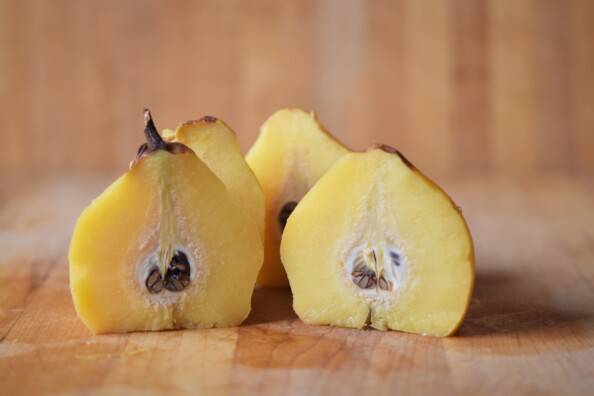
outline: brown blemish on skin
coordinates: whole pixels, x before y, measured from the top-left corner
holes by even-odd
[[[421,173],[400,151],[388,145],[382,144],[374,144],[367,149],[368,152],[374,149],[379,149],[391,154],[395,154],[399,156],[405,165],[411,169],[411,170],[416,171],[430,183],[434,186],[440,190],[447,196],[451,203],[454,209],[462,216],[462,208],[454,202],[452,198],[440,187],[431,180]]]
[[[199,120],[207,123],[215,123],[218,119],[216,117],[207,115],[203,117]]]
[[[216,123],[218,120],[218,118],[213,116],[207,115],[199,119],[189,120],[183,123],[182,122],[182,126],[188,126],[200,123]]]
[[[412,170],[416,170],[416,167],[397,149],[388,145],[382,144],[374,144],[367,149],[367,151],[370,151],[375,149],[379,149],[385,152],[398,155],[405,165],[411,169]]]

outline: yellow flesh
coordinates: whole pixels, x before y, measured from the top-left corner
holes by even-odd
[[[162,150],[142,158],[132,169],[117,180],[85,209],[76,224],[69,252],[71,292],[78,315],[91,330],[96,333],[154,330],[187,327],[205,327],[238,325],[249,314],[252,290],[263,258],[263,251],[256,224],[242,213],[233,202],[224,186],[208,168],[192,153],[172,155]],[[165,294],[150,295],[138,278],[138,266],[149,253],[156,250],[160,244],[182,245],[189,252],[196,267],[196,276],[187,288],[177,293],[168,292],[170,300],[164,300]]]
[[[458,328],[466,312],[474,283],[474,257],[472,241],[464,219],[446,194],[437,186],[417,171],[409,168],[398,155],[377,149],[364,153],[352,153],[340,160],[310,191],[302,200],[289,219],[283,235],[281,254],[290,282],[294,298],[294,309],[304,322],[361,328],[369,322],[372,327],[441,336],[449,335]],[[375,288],[365,291],[354,284],[346,267],[350,251],[360,246],[377,250],[378,263],[387,258],[381,256],[386,246],[397,246],[403,258],[399,268],[403,277],[401,282],[397,282],[392,292],[385,292]]]
[[[214,120],[210,122],[201,120],[186,123],[179,126],[176,131],[166,130],[162,133],[166,140],[180,142],[191,148],[194,152],[226,186],[234,202],[258,224],[261,236],[264,232],[264,195],[256,177],[246,162],[239,146],[235,133],[221,120]]]
[[[256,175],[264,192],[266,208],[265,225],[265,258],[263,267],[258,278],[258,283],[264,286],[277,287],[288,287],[286,275],[280,260],[279,251],[281,232],[278,221],[279,213],[284,204],[291,201],[298,202],[316,182],[335,162],[349,151],[328,133],[323,128],[312,115],[296,109],[285,109],[275,113],[266,121],[257,140],[246,156],[246,160]]]

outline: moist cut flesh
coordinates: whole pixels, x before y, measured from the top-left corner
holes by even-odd
[[[83,211],[76,223],[69,251],[70,283],[75,308],[82,321],[95,333],[239,325],[250,312],[252,291],[264,255],[257,224],[237,206],[224,185],[215,175],[190,149],[179,143],[166,143],[160,138],[147,111],[147,144],[143,145],[130,169],[110,186]]]
[[[283,235],[281,254],[294,297],[294,309],[305,323],[361,328],[367,325],[383,330],[390,329],[441,336],[452,334],[461,323],[467,309],[474,282],[474,257],[471,236],[459,209],[439,187],[423,175],[394,148],[379,145],[363,153],[349,153],[335,164],[303,198],[289,219]]]
[[[256,222],[262,236],[264,232],[264,195],[256,177],[246,162],[241,150],[234,131],[221,120],[211,116],[205,116],[198,120],[188,121],[180,125],[175,130],[163,130],[163,138],[170,142],[179,142],[189,147],[211,170],[226,186],[233,200],[239,208]]]

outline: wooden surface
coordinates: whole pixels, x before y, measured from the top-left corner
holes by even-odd
[[[443,339],[392,332],[364,331],[303,325],[294,315],[288,291],[258,290],[253,299],[253,312],[245,324],[239,328],[92,336],[76,317],[69,293],[66,254],[72,225],[80,210],[107,185],[107,179],[87,177],[52,180],[37,184],[1,183],[0,191],[0,395],[137,394],[248,394],[403,395],[474,395],[485,394],[592,395],[594,379],[594,181],[550,177],[513,183],[502,179],[441,180],[443,185],[462,207],[475,237],[477,254],[477,283],[469,314],[457,336]]]
[[[0,164],[0,175],[18,170],[34,175],[74,170],[93,171],[121,170],[138,146],[142,130],[142,107],[150,106],[159,126],[166,127],[207,114],[219,116],[237,130],[244,150],[252,144],[261,124],[276,109],[290,105],[315,110],[330,130],[356,150],[380,141],[398,147],[431,175],[491,173],[511,177],[548,171],[594,173],[594,43],[594,0],[306,0],[294,1],[260,0],[204,0],[200,1],[128,0],[85,1],[73,0],[0,0]]]

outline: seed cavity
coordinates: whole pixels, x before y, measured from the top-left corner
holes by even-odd
[[[281,209],[278,216],[278,221],[281,232],[283,232],[289,217],[291,215],[298,203],[294,201],[290,201],[286,203],[285,203]]]
[[[396,289],[396,286],[400,285],[406,276],[406,267],[402,267],[402,257],[396,246],[384,245],[379,245],[369,247],[360,245],[351,250],[346,264],[349,276],[353,284],[357,286],[367,297],[374,298],[382,296],[387,296]]]
[[[179,292],[185,289],[190,284],[191,278],[191,268],[190,263],[186,254],[179,250],[175,250],[164,276],[162,275],[160,270],[156,264],[156,257],[152,256],[149,261],[151,266],[145,281],[145,285],[148,291],[152,294],[160,293],[164,288],[169,291],[174,292]]]

